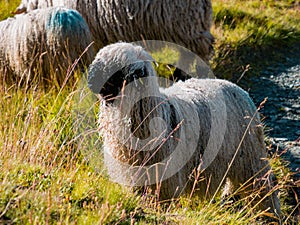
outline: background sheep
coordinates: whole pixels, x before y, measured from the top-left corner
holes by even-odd
[[[103,0],[96,1],[96,0],[75,1],[65,0],[22,0],[22,2],[15,12],[18,13],[29,11],[33,9],[62,5],[66,7],[78,10],[86,20],[94,37],[97,49],[101,48],[110,43],[114,43],[120,40],[130,42],[142,40],[161,40],[175,43],[192,51],[201,57],[207,64],[212,55],[213,49],[212,44],[214,39],[210,32],[212,20],[212,8],[211,1],[207,0],[156,0],[152,1],[144,0],[125,0],[115,0],[111,1]],[[186,71],[190,70],[189,66],[194,59],[192,55],[184,51],[180,56],[178,67]],[[152,49],[152,46],[144,46]]]
[[[255,114],[256,108],[248,94],[237,86],[225,80],[211,79],[190,79],[184,82],[178,82],[169,88],[163,89],[159,88],[153,67],[151,63],[152,57],[140,47],[125,43],[117,43],[101,49],[93,62],[89,67],[89,86],[93,92],[100,93],[104,101],[100,105],[99,121],[100,131],[104,144],[104,161],[111,179],[124,184],[138,186],[149,186],[156,191],[160,199],[167,199],[196,190],[201,198],[212,197],[226,176],[228,179],[226,191],[229,185],[236,189],[249,179],[261,177],[267,173],[270,169],[269,163],[262,159],[266,157],[263,133],[259,117]],[[273,212],[280,213],[280,206],[277,194],[273,193],[260,203],[262,210],[270,207]],[[261,193],[264,197],[272,186],[272,179],[269,175],[264,182],[259,179],[254,185],[267,187]],[[193,187],[195,179],[191,177],[198,168],[205,180],[198,180],[197,188]],[[235,158],[227,174],[228,164]],[[255,188],[252,186],[245,190]]]
[[[67,68],[77,59],[92,42],[92,37],[85,21],[77,11],[59,7],[52,7],[50,8],[31,11],[30,13],[18,15],[14,17],[0,22],[0,69],[7,75],[12,74],[24,77],[29,77],[28,73],[40,72],[44,78],[49,79],[50,72],[52,69],[52,74],[56,74],[56,80],[64,80],[67,72]],[[82,62],[90,63],[94,55],[93,49],[89,48],[82,58]]]

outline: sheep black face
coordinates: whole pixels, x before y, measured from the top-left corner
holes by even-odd
[[[142,61],[137,63],[131,64],[127,66],[113,74],[103,86],[100,90],[100,95],[105,99],[107,103],[113,103],[115,99],[121,92],[123,88],[127,85],[133,82],[135,82],[136,87],[137,86],[140,79],[148,76],[147,71]]]
[[[119,70],[112,75],[103,86],[100,90],[99,92],[101,96],[105,99],[107,103],[112,103],[117,96],[121,93],[122,89],[123,88],[127,85],[133,82],[136,83],[133,85],[137,86],[141,82],[140,78],[144,78],[149,76],[149,74],[144,64],[144,62],[137,62],[124,67],[124,68]],[[179,80],[184,81],[191,78],[192,77],[188,75],[178,68],[176,68],[173,74],[173,78],[169,80],[174,80],[178,81]]]

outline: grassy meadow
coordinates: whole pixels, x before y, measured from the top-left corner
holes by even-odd
[[[252,207],[245,204],[245,198],[231,204],[221,206],[219,197],[212,203],[200,201],[196,196],[184,196],[167,203],[158,202],[153,196],[140,196],[117,184],[110,182],[102,165],[101,139],[98,135],[96,126],[97,100],[82,87],[83,80],[79,71],[74,71],[70,75],[75,78],[59,87],[54,83],[45,87],[33,84],[29,87],[13,84],[1,83],[0,90],[0,224],[196,224],[263,224],[267,222],[262,219],[271,216],[263,212],[254,212]],[[215,48],[215,55],[211,62],[214,73],[220,77],[236,81],[246,70],[248,75],[257,75],[261,68],[281,58],[281,50],[292,47],[294,43],[300,41],[300,1],[250,0],[212,0],[214,12],[214,23],[212,31],[216,39]],[[271,159],[272,167],[278,179],[278,184],[275,188],[279,189],[283,215],[282,224],[296,224],[295,212],[300,203],[294,198],[293,189],[295,185],[290,172],[279,158],[278,154],[274,153]],[[0,0],[0,20],[6,19],[20,2],[15,0]],[[165,52],[160,52],[156,57],[163,57]]]

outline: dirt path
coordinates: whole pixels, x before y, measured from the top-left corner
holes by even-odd
[[[269,98],[261,111],[264,122],[267,127],[267,133],[273,143],[277,145],[282,149],[288,148],[287,153],[283,156],[290,162],[290,166],[293,171],[299,170],[300,166],[300,43],[295,50],[280,63],[269,67],[262,71],[259,77],[251,78],[252,83],[249,92],[257,106],[262,102],[265,97]]]
[[[259,77],[250,78],[250,85],[247,85],[249,89],[248,90],[256,105],[258,105],[267,97],[268,99],[261,111],[262,117],[269,137],[274,149],[278,148],[281,151],[287,150],[281,157],[288,162],[291,170],[295,172],[295,180],[300,180],[300,43],[294,46],[296,47],[291,51],[287,50],[288,54],[283,59],[280,63],[270,66],[261,72]],[[300,200],[300,186],[296,190],[296,191]],[[298,212],[300,215],[300,208]]]
[[[282,149],[288,148],[287,152],[284,156],[291,162],[290,167],[295,171],[299,170],[300,166],[300,58],[298,58],[299,64],[284,68],[281,64],[281,68],[275,68],[271,67],[261,73],[261,77],[252,79],[252,89],[250,89],[250,94],[257,105],[267,96],[268,100],[261,111],[265,124],[267,127],[267,133],[273,143],[278,145]]]

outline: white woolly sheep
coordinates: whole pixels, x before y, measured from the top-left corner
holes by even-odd
[[[216,79],[190,79],[184,82],[180,81],[167,89],[159,88],[156,75],[151,63],[152,59],[142,47],[127,43],[117,43],[105,47],[98,52],[88,71],[89,86],[93,92],[99,93],[103,100],[100,105],[99,120],[100,132],[103,139],[104,153],[104,161],[110,176],[113,180],[127,185],[138,186],[146,185],[157,191],[159,199],[169,199],[195,190],[201,198],[213,196],[220,184],[224,184],[224,178],[227,177],[227,190],[230,184],[235,190],[248,180],[257,181],[252,184],[256,187],[266,187],[261,193],[265,198],[259,206],[263,209],[270,207],[273,212],[280,213],[280,205],[276,193],[267,196],[267,192],[273,187],[272,175],[265,178],[266,185],[261,178],[270,170],[268,161],[262,159],[267,157],[262,129],[259,117],[256,113],[256,108],[249,96],[245,91],[228,81]],[[197,170],[202,172],[203,180],[198,180],[197,187],[193,186],[195,180],[191,178]],[[254,188],[251,184],[246,190]],[[229,166],[233,158],[232,166]]]
[[[115,0],[111,1],[103,0],[76,1],[66,0],[22,0],[22,2],[15,12],[18,13],[29,11],[33,9],[51,6],[62,6],[78,10],[86,20],[94,37],[95,42],[97,49],[101,48],[105,45],[119,41],[125,41],[130,42],[143,40],[160,40],[175,43],[188,49],[195,53],[199,56],[208,64],[213,52],[212,46],[214,39],[210,31],[212,20],[212,6],[210,0],[156,0],[152,1],[146,0]],[[182,68],[184,71],[188,71],[188,67],[194,59],[190,57],[191,55],[181,51],[178,67]]]
[[[82,55],[80,62],[89,64],[92,60],[94,56],[94,50],[90,48],[83,54],[86,48],[92,43],[92,36],[86,23],[82,17],[77,11],[59,7],[50,7],[50,8],[31,11],[30,13],[18,15],[0,22],[0,69],[6,76],[11,78],[11,74],[18,78],[23,77],[27,78],[32,76],[28,74],[38,71],[41,73],[43,78],[49,79],[50,71],[56,72],[56,80],[64,80],[67,72],[67,68],[77,59]]]

